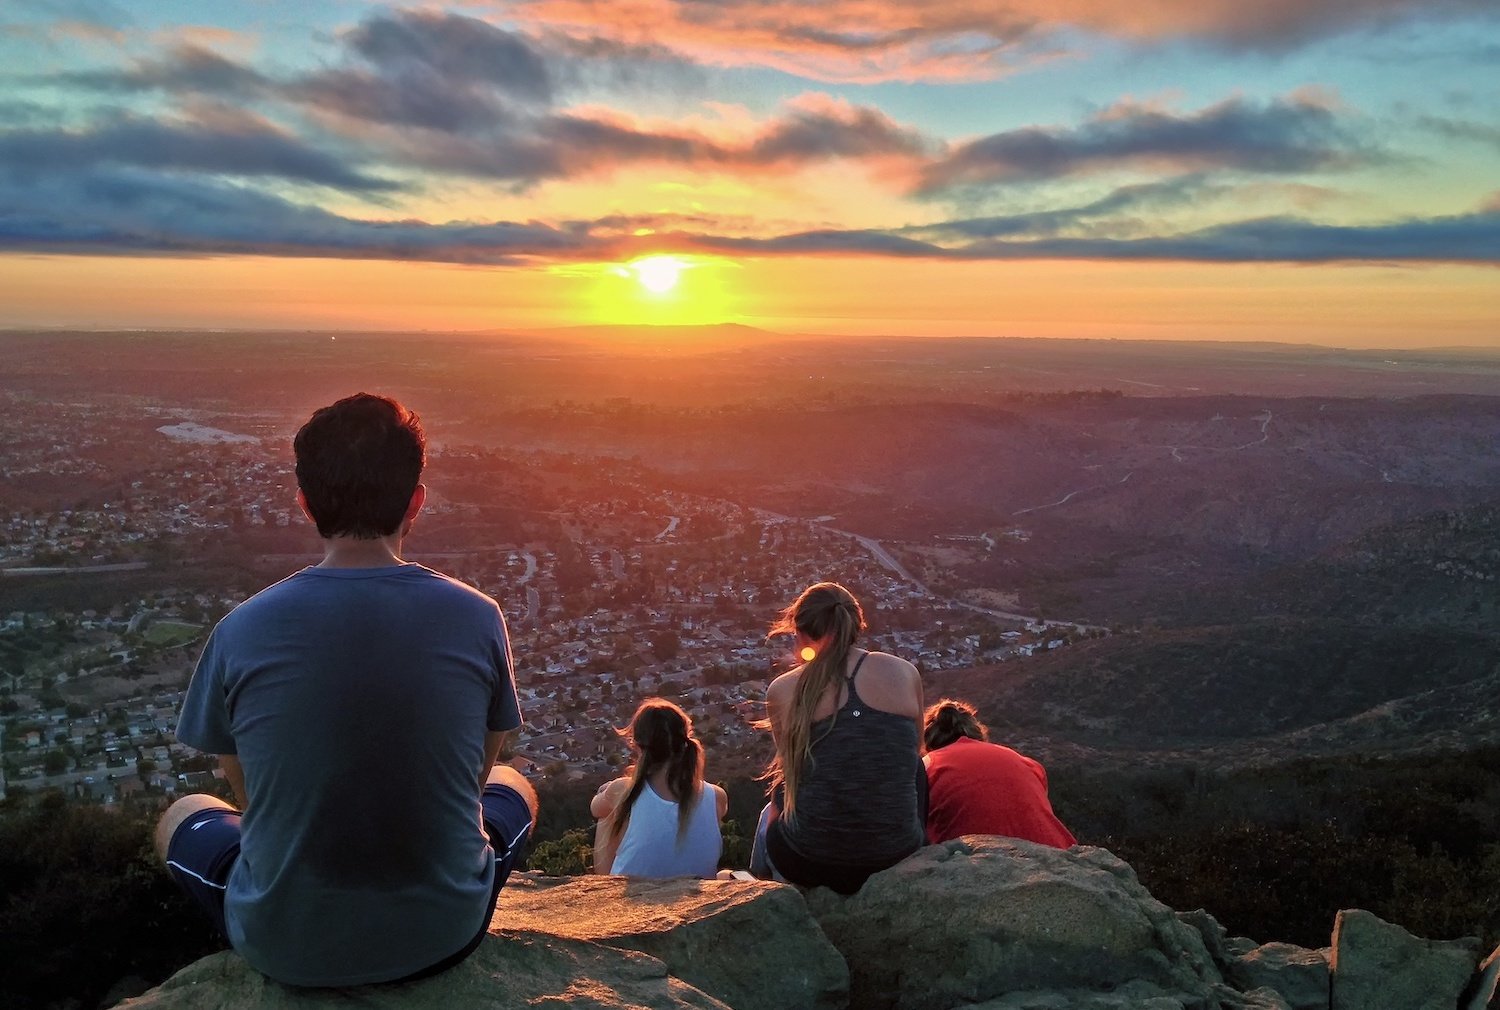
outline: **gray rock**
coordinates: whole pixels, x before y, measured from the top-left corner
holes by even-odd
[[[1218,1005],[1219,1010],[1292,1010],[1292,1007],[1280,993],[1270,987],[1257,987],[1245,992],[1241,992],[1221,986]],[[1320,1010],[1327,1010],[1326,999]]]
[[[1453,1010],[1476,967],[1477,955],[1474,940],[1434,941],[1419,938],[1363,909],[1340,910],[1334,925],[1331,964],[1331,1009],[1340,1010]]]
[[[1329,948],[1313,950],[1285,943],[1268,943],[1235,958],[1225,971],[1226,978],[1233,986],[1246,992],[1262,987],[1270,988],[1280,993],[1292,1010],[1328,1010],[1330,998]]]
[[[1180,923],[1171,909],[1152,898],[1126,863],[1101,848],[1061,850],[1012,839],[968,836],[920,851],[893,868],[873,876],[857,894],[846,898],[821,887],[807,893],[808,907],[850,966],[851,1005],[862,1010],[943,1010],[1029,991],[1091,990],[1106,994],[1133,980],[1153,987],[1166,998],[1180,994],[1198,1001],[1220,977],[1197,930]]]
[[[1201,1010],[1203,1003],[1186,1004],[1178,997],[1163,994],[1161,990],[1147,983],[1126,983],[1110,993],[1082,990],[1034,991],[1012,993],[978,1004],[963,1004],[960,1010]]]
[[[668,972],[739,1010],[839,1010],[848,1004],[848,968],[813,919],[800,893],[790,886],[761,881],[724,881],[683,878],[654,880],[613,877],[542,878],[529,874],[514,877],[503,891],[490,930],[503,934],[520,929],[646,953],[664,962]]]
[[[1478,972],[1467,992],[1468,1000],[1463,1010],[1500,1010],[1500,947],[1497,947],[1479,966]]]
[[[1220,970],[1224,970],[1233,959],[1234,955],[1229,951],[1226,945],[1228,938],[1227,931],[1216,919],[1202,908],[1189,911],[1180,911],[1175,913],[1179,921],[1197,930],[1209,955]]]
[[[265,978],[230,951],[197,961],[143,996],[119,1004],[118,1010],[344,1010],[357,1007],[361,1010],[530,1010],[567,1007],[576,1010],[729,1010],[726,1005],[668,974],[663,962],[649,956],[588,943],[532,934],[516,934],[506,937],[489,936],[462,964],[431,978],[408,984],[336,989],[304,989],[285,986]]]

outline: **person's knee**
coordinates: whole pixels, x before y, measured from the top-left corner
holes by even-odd
[[[165,810],[157,823],[154,838],[154,849],[159,860],[165,865],[168,854],[168,848],[178,828],[187,820],[201,811],[218,808],[234,810],[233,806],[218,797],[205,794],[189,794],[178,799]]]
[[[502,763],[498,763],[491,768],[486,780],[488,784],[494,784],[511,788],[519,794],[528,808],[533,824],[535,824],[539,808],[539,800],[535,789],[523,775],[511,766]]]

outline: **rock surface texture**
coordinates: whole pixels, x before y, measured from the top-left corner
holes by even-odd
[[[267,980],[230,952],[204,958],[144,995],[118,1005],[129,1010],[322,1010],[326,1008],[472,1008],[476,1010],[718,1008],[744,1010],[1313,1010],[1458,1010],[1488,1010],[1500,964],[1493,956],[1476,976],[1474,943],[1423,941],[1360,910],[1340,912],[1331,952],[1232,937],[1205,911],[1175,913],[1148,894],[1129,866],[1105,850],[1082,847],[1064,851],[1006,839],[972,836],[925,849],[873,878],[853,897],[765,882],[548,877],[518,873],[503,892],[489,935],[472,957],[446,973],[417,983],[327,990],[295,989]]]
[[[502,938],[490,937],[463,964],[432,978],[404,985],[367,986],[344,989],[298,989],[268,980],[228,951],[200,960],[142,996],[117,1005],[132,1010],[326,1010],[358,1007],[362,1010],[416,1010],[542,1008],[587,1008],[591,1010],[723,1010],[727,1005],[670,976],[662,962],[646,955],[542,935],[515,934]]]
[[[1133,982],[1139,1006],[1149,998],[1203,1001],[1220,978],[1198,931],[1181,923],[1172,910],[1150,896],[1127,864],[1102,848],[1081,848],[1065,851],[1023,841],[969,836],[923,849],[895,867],[871,878],[857,894],[845,898],[821,888],[806,896],[813,914],[850,966],[852,1005],[867,1010],[945,1010],[958,1005],[1056,990],[1091,990],[1104,995]]]
[[[766,882],[631,879],[622,877],[545,878],[527,874],[508,885],[490,926],[501,937],[518,928],[645,953],[661,960],[672,975],[711,993],[738,1010],[783,1010],[790,1007],[831,1010],[847,1006],[849,971],[843,959],[809,915],[801,895],[792,887]]]
[[[1284,997],[1291,1010],[1327,1010],[1330,999],[1330,949],[1313,950],[1278,942],[1265,944],[1235,958],[1226,966],[1226,978],[1235,987],[1247,992],[1262,987],[1270,988]]]
[[[1477,954],[1475,941],[1435,941],[1418,938],[1396,925],[1384,922],[1368,911],[1352,909],[1338,912],[1333,932],[1331,970],[1331,1010],[1453,1010],[1476,970]]]

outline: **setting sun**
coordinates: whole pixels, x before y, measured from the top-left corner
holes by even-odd
[[[594,324],[631,325],[699,325],[738,321],[742,308],[734,289],[740,286],[732,280],[742,268],[728,258],[663,254],[653,254],[622,262],[574,265],[551,269],[553,275],[589,280],[588,287],[579,289],[579,313],[582,321]]]
[[[675,287],[686,264],[675,257],[660,255],[646,257],[633,262],[629,266],[638,282],[648,291],[655,294],[664,294]]]

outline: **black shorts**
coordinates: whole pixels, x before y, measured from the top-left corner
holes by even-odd
[[[241,813],[220,806],[197,812],[179,825],[168,845],[167,866],[172,877],[201,908],[222,936],[227,937],[224,910],[224,899],[230,873],[240,853]],[[485,916],[477,933],[463,949],[435,964],[396,981],[405,982],[434,975],[461,962],[478,947],[488,929],[498,895],[525,848],[532,825],[530,810],[521,794],[511,787],[491,782],[486,784],[480,797],[483,824],[495,853],[494,881]]]

